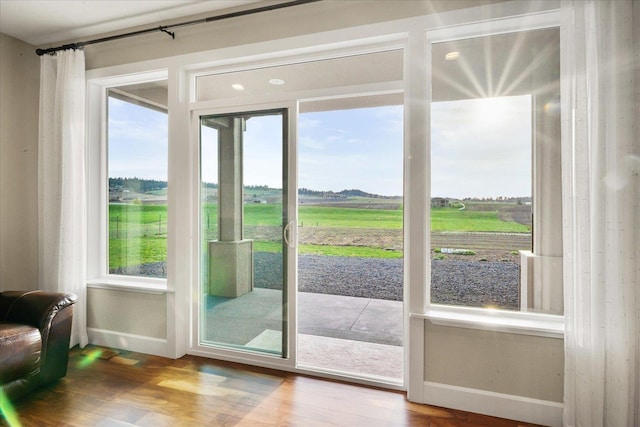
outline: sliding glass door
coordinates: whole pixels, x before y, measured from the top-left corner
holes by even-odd
[[[354,53],[285,64],[233,70],[218,69],[196,75],[193,129],[199,144],[198,266],[197,301],[194,305],[194,332],[192,353],[277,368],[297,369],[397,386],[403,382],[404,289],[403,248],[404,49],[386,44],[377,51],[365,53],[358,48]]]
[[[287,109],[199,115],[200,168],[199,299],[199,317],[198,340],[199,345],[284,357],[288,356],[287,317],[287,238],[289,218],[287,211]]]

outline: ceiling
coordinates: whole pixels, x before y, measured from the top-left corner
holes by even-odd
[[[559,31],[547,29],[481,37],[434,44],[432,54],[433,81],[432,100],[439,101],[532,93],[538,87],[548,91],[547,97],[552,98],[558,89],[559,76],[553,70],[559,70]],[[263,0],[50,0],[0,0],[0,31],[36,46],[53,45],[71,41],[86,41],[106,33],[125,30],[137,26],[151,28],[198,14],[223,14],[231,8],[253,8],[252,4]],[[199,99],[224,99],[287,91],[292,92],[317,88],[346,86],[366,82],[402,81],[402,53],[398,51],[325,61],[251,70],[229,74],[218,74],[199,81]],[[392,94],[378,101],[391,104],[401,102]],[[134,94],[131,87],[127,89],[128,95],[148,99],[148,92]],[[158,91],[157,86],[166,93],[166,82],[159,82],[151,89]],[[460,58],[451,61],[445,57],[450,53],[456,53]],[[231,85],[243,85],[241,93]],[[269,83],[274,79],[281,80],[280,84]]]
[[[133,27],[148,25],[152,27],[183,17],[256,3],[261,0],[89,0],[66,0],[62,1],[52,0],[0,0],[0,32],[11,36],[36,46],[72,41],[85,41],[96,35],[122,30]]]

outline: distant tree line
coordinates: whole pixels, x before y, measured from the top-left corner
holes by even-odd
[[[161,190],[167,188],[167,181],[136,178],[123,178],[119,177],[117,178],[109,178],[109,189],[113,191],[123,190],[127,190],[131,192],[144,193],[157,190]]]
[[[339,192],[327,191],[312,190],[307,188],[299,188],[298,193],[300,195],[319,197],[356,197],[379,198],[389,198],[394,196],[384,196],[376,194],[368,193],[361,190],[355,189],[346,189]]]
[[[514,203],[521,204],[529,202],[530,203],[533,199],[529,196],[521,197],[507,196],[500,196],[496,197],[492,197],[476,198],[468,197],[463,199],[463,201],[486,202],[497,202]]]
[[[254,190],[252,191],[259,190],[267,191],[274,190],[272,189],[266,185],[247,185],[249,186],[244,186],[242,187],[246,190]],[[209,188],[215,189],[219,187],[217,183],[204,182],[203,185],[204,187]]]
[[[167,181],[159,180],[136,178],[138,177],[128,178],[117,177],[115,178],[109,178],[109,189],[112,191],[120,191],[127,190],[131,192],[142,193],[164,189],[168,187]],[[329,191],[313,190],[306,188],[300,188],[297,194],[318,197],[340,198],[347,197],[389,198],[389,196],[383,196],[366,192],[356,189],[346,189],[339,192]],[[260,190],[265,191],[275,190],[266,185],[250,185],[244,187],[245,190],[252,191]],[[218,183],[203,182],[203,187],[215,189],[218,188]]]

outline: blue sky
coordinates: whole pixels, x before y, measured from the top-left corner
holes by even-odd
[[[432,103],[432,195],[453,198],[511,196],[528,196],[531,192],[531,96]],[[372,108],[306,113],[299,116],[298,186],[318,190],[340,191],[346,189],[357,189],[386,196],[402,195],[403,135],[403,106],[387,106]],[[110,98],[110,131],[109,176],[132,177],[166,180],[167,160],[167,115]],[[249,119],[244,137],[244,185],[265,185],[280,189],[282,177],[281,122],[279,116],[262,116]],[[203,180],[217,182],[215,142],[215,131],[205,128],[203,132]]]
[[[299,187],[327,191],[340,191],[346,189],[358,189],[377,194],[402,195],[402,106],[300,114],[299,122],[299,146],[298,151]],[[267,185],[274,188],[282,188],[282,124],[280,116],[251,117],[247,122],[244,137],[244,185]],[[217,179],[215,144],[217,137],[214,129],[204,128],[202,150],[203,157],[202,170],[203,180],[214,183]]]
[[[298,174],[299,186],[315,190],[325,190],[340,191],[346,189],[358,189],[370,193],[391,196],[402,196],[403,144],[403,106],[386,106],[373,108],[306,113],[300,115],[299,124],[299,169]]]
[[[109,148],[109,177],[135,177],[147,179],[167,180],[168,151],[168,122],[166,114],[109,97],[109,124],[108,128]]]

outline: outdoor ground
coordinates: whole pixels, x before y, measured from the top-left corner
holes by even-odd
[[[518,260],[518,250],[531,248],[531,235],[523,233],[444,232],[433,232],[431,238],[432,258],[441,259],[463,259],[467,261],[478,261],[482,260],[491,261]],[[330,227],[320,227],[308,226],[298,228],[298,244],[303,245],[307,244],[316,245],[377,247],[389,250],[401,252],[403,248],[403,229],[365,229]],[[274,241],[280,238],[281,231],[280,227],[260,226],[246,226],[246,235],[256,240]],[[450,248],[469,249],[475,251],[476,255],[455,255],[434,253],[435,248]]]
[[[377,197],[300,197],[296,231],[298,245],[299,291],[362,297],[371,297],[400,301],[403,297],[403,258],[404,240],[402,199]],[[431,208],[430,258],[432,262],[431,286],[433,302],[458,305],[489,306],[517,309],[519,296],[519,250],[531,250],[531,206],[522,201],[465,201]],[[142,203],[110,205],[110,272],[117,274],[166,277],[166,206]],[[283,237],[281,200],[269,201],[260,195],[257,202],[247,202],[244,206],[244,238],[254,240],[256,287],[276,288],[282,285],[282,263]],[[218,236],[217,204],[213,203],[203,206],[202,226],[205,240],[216,240]]]

